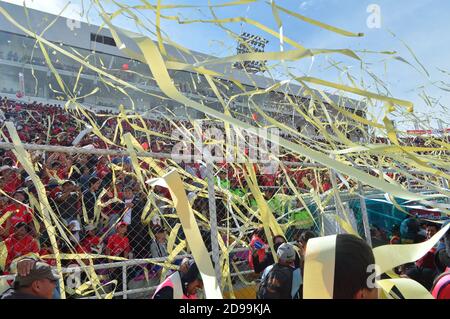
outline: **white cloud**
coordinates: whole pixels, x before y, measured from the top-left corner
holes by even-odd
[[[57,15],[61,14],[61,16],[72,19],[79,20],[84,20],[82,16],[82,6],[80,0],[76,1],[62,0],[0,0],[2,2],[10,3],[23,6],[25,4],[27,8],[35,9]]]

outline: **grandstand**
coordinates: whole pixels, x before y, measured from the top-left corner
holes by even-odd
[[[172,101],[165,99],[145,64],[128,58],[118,49],[108,29],[82,22],[76,23],[71,20],[35,10],[29,8],[27,17],[22,6],[4,3],[0,4],[18,21],[25,21],[38,34],[44,30],[46,39],[84,57],[91,65],[103,68],[112,74],[132,83],[142,90],[153,94],[153,97],[125,89],[131,98],[104,84],[93,71],[83,68],[76,90],[72,95],[79,97],[89,94],[94,87],[100,89],[97,93],[78,100],[84,105],[99,110],[117,111],[118,104],[122,104],[127,108],[131,108],[130,99],[134,101],[136,110],[148,117],[169,116],[180,118],[201,119],[205,116]],[[56,80],[49,70],[41,51],[35,41],[4,19],[0,20],[0,63],[2,70],[0,77],[0,93],[14,99],[20,90],[19,72],[23,74],[24,90],[22,100],[33,101],[37,100],[61,105],[66,98],[55,90],[58,86]],[[303,97],[303,88],[292,83],[288,83],[266,94],[261,94],[253,98],[254,102],[259,105],[271,116],[312,137],[318,136],[317,130],[291,111],[286,94],[301,106],[307,107],[310,98]],[[224,109],[208,85],[204,76],[188,71],[172,71],[171,75],[176,86],[187,96],[219,111]],[[210,65],[210,69],[222,75],[224,95],[232,96],[243,91],[230,80],[239,81],[247,91],[267,88],[275,83],[273,79],[260,75],[248,74],[227,64]],[[50,49],[48,53],[54,65],[69,89],[73,88],[80,67],[78,63]],[[191,55],[185,54],[171,45],[167,45],[167,52],[173,59],[190,63],[214,59],[215,57],[196,52]],[[250,121],[254,112],[248,102],[248,97],[242,95],[231,104],[231,110],[236,117]],[[365,104],[359,101],[330,94],[329,98],[346,109],[364,117],[366,112]],[[134,42],[125,36],[121,36],[125,45],[133,50],[138,50]],[[327,107],[329,113],[333,116],[337,113],[333,108]],[[351,138],[358,140],[360,135],[352,133]],[[48,29],[46,21],[55,21]],[[260,119],[262,125],[267,124],[266,120]],[[316,110],[316,116],[325,116]]]

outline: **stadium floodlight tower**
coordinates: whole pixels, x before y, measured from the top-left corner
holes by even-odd
[[[258,52],[264,52],[265,46],[269,41],[266,39],[256,35],[245,32],[242,32],[238,39],[237,48],[237,54],[253,53]],[[243,69],[247,72],[255,74],[260,72],[264,72],[266,65],[266,61],[244,61],[240,62],[235,62],[234,67],[239,69]]]

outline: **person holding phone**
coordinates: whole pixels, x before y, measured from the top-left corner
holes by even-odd
[[[258,262],[262,262],[264,258],[267,246],[267,240],[265,234],[264,229],[261,225],[253,232],[252,237],[250,243],[250,247],[251,251],[248,257],[248,259],[249,265],[251,269],[254,269],[253,258],[253,253],[255,250],[258,257]]]

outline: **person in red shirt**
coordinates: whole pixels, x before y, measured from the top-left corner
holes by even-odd
[[[0,241],[4,240],[10,235],[9,230],[10,232],[10,219],[7,217],[5,217],[5,221],[1,224],[0,225]],[[0,220],[6,213],[5,208],[8,207],[8,201],[9,203],[8,197],[4,196],[0,196]]]
[[[100,177],[98,178],[103,179],[110,171],[110,169],[108,167],[108,158],[104,156],[102,156],[98,158],[98,161],[96,167],[97,177]]]
[[[19,190],[15,192],[14,197],[18,202],[14,202],[6,207],[5,207],[3,211],[3,215],[6,214],[11,214],[11,216],[7,219],[10,223],[9,231],[9,235],[13,235],[15,225],[21,222],[23,222],[32,227],[33,213],[31,209],[25,205],[20,203],[25,203],[26,195],[23,191]]]
[[[49,241],[45,241],[41,243],[41,248],[39,252],[39,256],[53,255],[53,249]],[[47,259],[43,259],[44,262],[51,266],[56,266],[57,264],[56,259],[49,259],[45,258]]]
[[[267,242],[264,230],[265,229],[261,226],[255,230],[253,234],[249,245],[252,251],[256,249],[258,257],[259,262],[262,262],[264,258],[267,246]],[[250,268],[254,269],[252,253],[251,251],[248,256],[248,260]]]
[[[6,268],[8,268],[12,261],[18,257],[31,253],[39,253],[39,246],[37,242],[29,233],[29,228],[27,224],[23,222],[20,222],[15,225],[14,229],[14,233],[8,237],[5,241],[5,245],[8,253],[5,265]]]
[[[1,188],[5,193],[12,194],[22,185],[22,182],[19,175],[15,172],[14,168],[9,166],[2,166],[0,169],[0,186]]]
[[[81,241],[81,245],[87,253],[92,253],[94,248],[95,251],[93,252],[101,254],[101,247],[99,247],[100,243],[100,237],[96,235],[96,229],[94,225],[91,224],[84,227],[87,233],[84,239]]]
[[[110,236],[107,243],[106,250],[106,255],[111,256],[118,256],[126,258],[129,258],[130,249],[129,240],[126,235],[127,231],[127,225],[125,222],[121,222],[116,225],[117,233]]]
[[[332,187],[331,182],[330,184],[330,180],[328,176],[324,176],[322,182],[322,188],[323,192],[325,192],[331,189]]]
[[[426,268],[430,269],[435,270],[436,266],[435,263],[435,259],[436,247],[432,247],[423,257],[416,261],[416,266],[420,268]],[[439,231],[439,227],[437,224],[429,223],[426,227],[427,236],[427,240],[428,240],[432,237]]]

